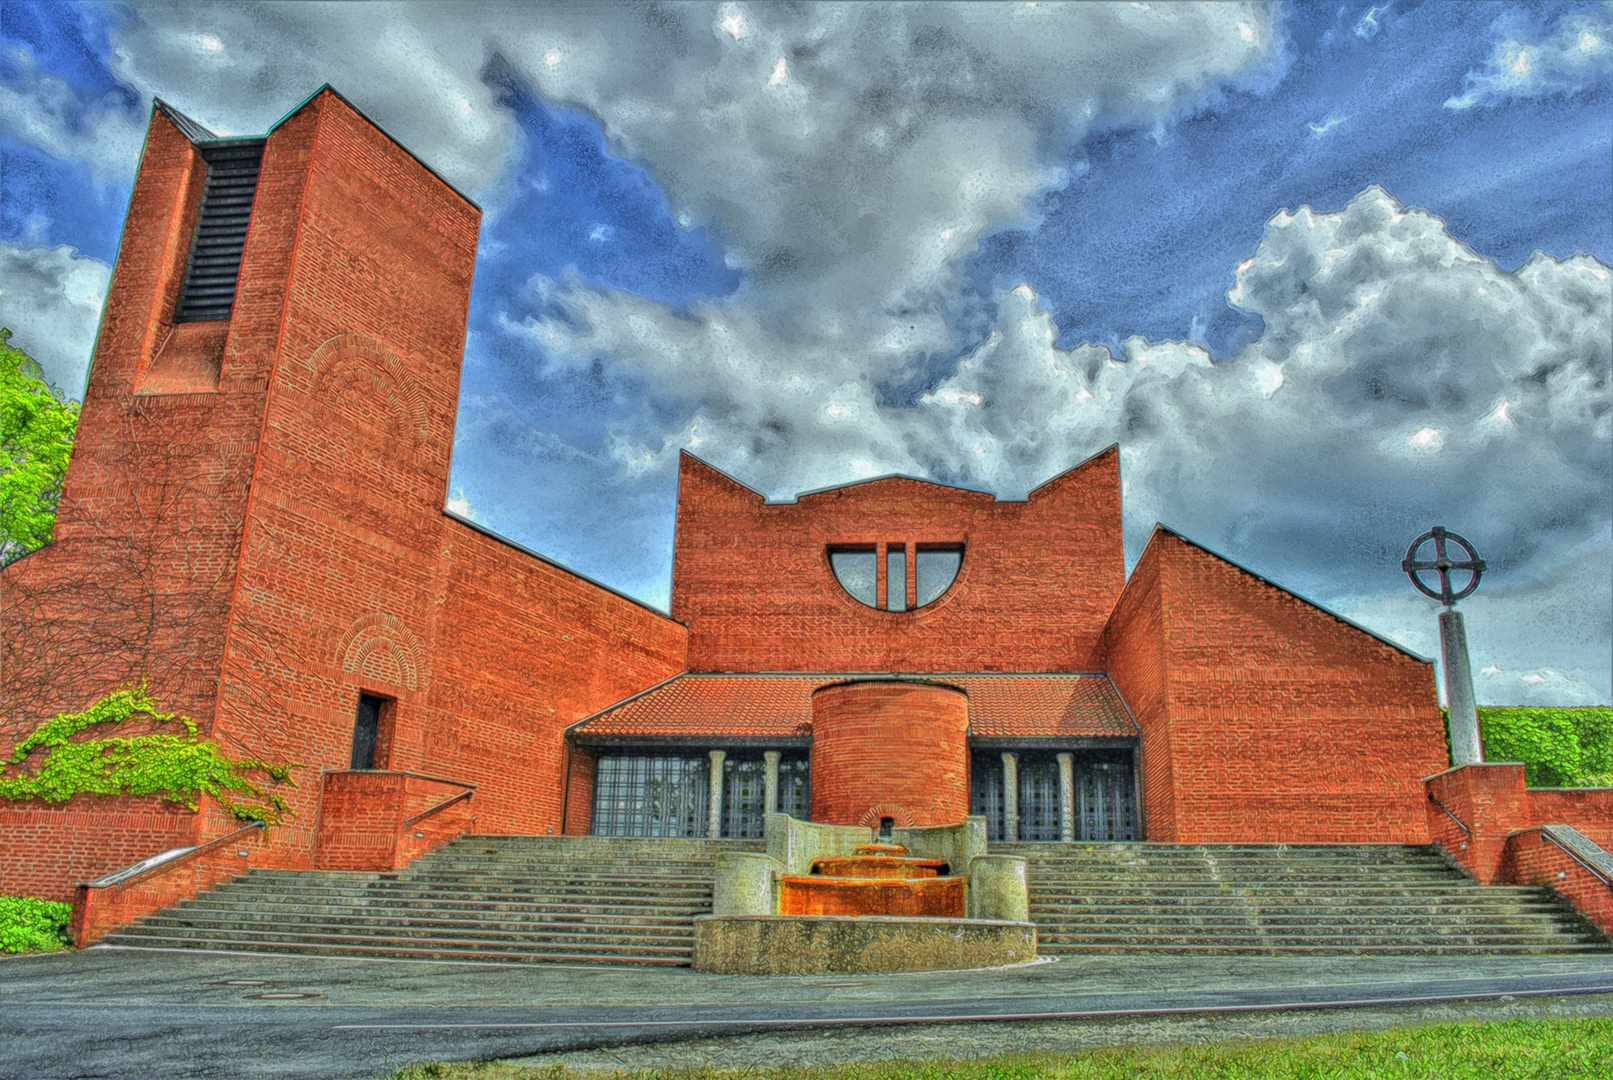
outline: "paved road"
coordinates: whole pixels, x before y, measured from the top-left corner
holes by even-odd
[[[840,1056],[879,1055],[926,1043],[910,1033],[951,1032],[951,1043],[927,1052],[989,1052],[1028,1048],[1027,1031],[1085,1032],[1089,1042],[1118,1019],[1157,1022],[1168,1037],[1171,1021],[1220,1013],[1219,1036],[1297,1026],[1371,1017],[1377,1026],[1431,1017],[1441,1002],[1510,1000],[1494,1007],[1503,1016],[1543,1003],[1578,1014],[1613,1015],[1613,956],[1500,958],[1382,957],[1273,958],[1104,956],[980,972],[828,977],[704,976],[685,970],[630,970],[552,966],[438,964],[93,948],[84,953],[0,960],[0,1080],[75,1078],[380,1078],[418,1061],[533,1057],[587,1064],[630,1063],[623,1047],[656,1047],[656,1064],[679,1060],[738,1063],[746,1053],[776,1055],[782,1038],[809,1047],[797,1059],[815,1061],[811,1040],[832,1039]],[[666,1057],[676,1047],[694,1048],[692,1060]]]

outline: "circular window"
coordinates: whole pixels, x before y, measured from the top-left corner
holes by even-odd
[[[962,544],[925,544],[894,542],[882,545],[885,549],[883,559],[877,545],[831,545],[827,554],[834,577],[847,594],[865,606],[896,612],[909,610],[909,598],[914,609],[926,606],[943,596],[958,576],[964,551]],[[886,603],[878,603],[882,592]]]

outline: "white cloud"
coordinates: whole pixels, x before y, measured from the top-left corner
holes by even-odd
[[[64,79],[41,70],[30,48],[19,43],[9,50],[14,77],[0,83],[0,134],[36,148],[59,160],[84,166],[97,184],[131,180],[144,138],[144,119],[116,93],[100,98],[86,97]]]
[[[78,255],[68,246],[23,248],[0,241],[0,323],[13,330],[12,344],[39,361],[47,381],[76,399],[83,396],[90,359],[112,268],[98,260]]]
[[[1563,16],[1546,38],[1531,41],[1512,33],[1497,40],[1486,68],[1468,73],[1464,91],[1446,100],[1445,107],[1458,110],[1520,98],[1531,98],[1560,93],[1572,93],[1591,86],[1613,75],[1613,11],[1605,4],[1601,9],[1576,12]]]

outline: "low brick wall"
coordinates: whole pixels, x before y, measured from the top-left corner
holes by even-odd
[[[1613,851],[1613,788],[1543,788],[1528,790],[1531,824],[1564,824],[1572,826],[1605,850]]]
[[[107,934],[240,875],[249,869],[253,856],[263,850],[266,841],[262,829],[227,836],[224,841],[193,856],[178,858],[128,882],[108,884],[82,883],[76,886],[71,926],[72,938],[79,949],[95,944]]]
[[[198,814],[184,806],[155,797],[79,795],[64,803],[0,801],[0,893],[73,902],[76,883],[91,880],[169,849],[195,844],[198,833]]]
[[[1577,910],[1606,933],[1613,935],[1613,887],[1583,864],[1594,866],[1606,877],[1613,877],[1613,856],[1576,829],[1544,824],[1519,831],[1509,838],[1504,865],[1506,880],[1519,885],[1548,886],[1571,901]]]
[[[1510,832],[1532,825],[1522,765],[1514,763],[1463,765],[1426,779],[1428,828],[1433,841],[1484,885],[1505,882],[1503,862]],[[1465,833],[1452,818],[1454,814],[1470,831]]]
[[[387,871],[398,869],[438,845],[469,831],[476,819],[469,798],[406,827],[407,819],[467,790],[469,785],[407,772],[342,772],[324,773],[315,867],[322,870]]]

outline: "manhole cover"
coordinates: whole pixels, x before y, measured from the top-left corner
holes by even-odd
[[[323,993],[307,992],[291,992],[269,992],[247,995],[249,998],[263,1000],[289,1000],[323,998]]]

